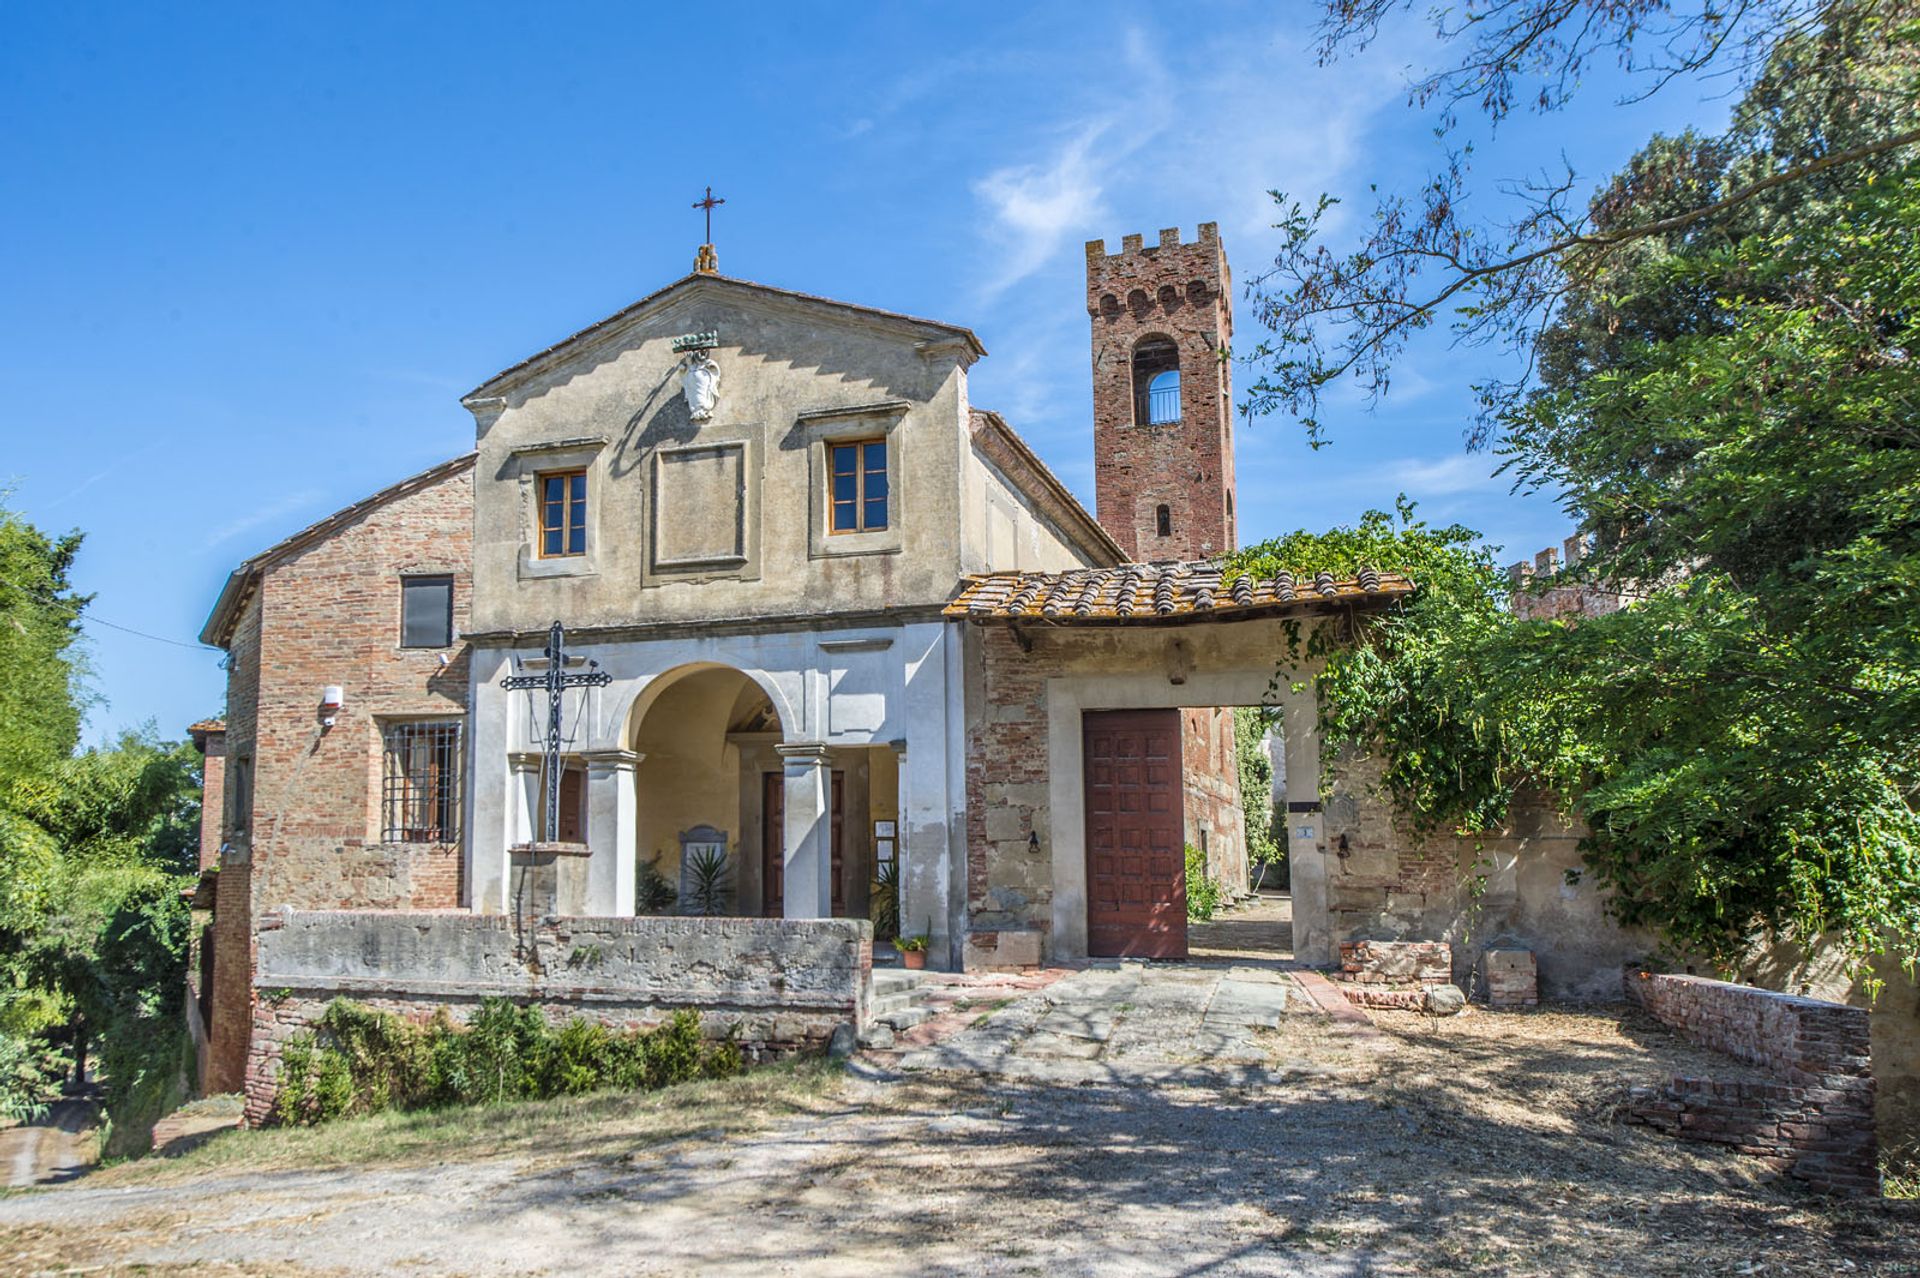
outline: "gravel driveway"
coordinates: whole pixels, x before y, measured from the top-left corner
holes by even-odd
[[[863,1060],[806,1115],[744,1133],[703,1132],[618,1148],[369,1163],[329,1169],[214,1172],[130,1167],[58,1189],[0,1199],[0,1269],[15,1273],[462,1274],[1120,1275],[1703,1274],[1920,1273],[1920,1232],[1912,1204],[1838,1205],[1766,1182],[1740,1158],[1614,1125],[1609,1107],[1630,1083],[1719,1064],[1621,1007],[1584,1012],[1474,1013],[1447,1022],[1388,1012],[1354,1025],[1291,998],[1285,973],[1224,965],[1093,970],[982,1003],[946,1043]]]

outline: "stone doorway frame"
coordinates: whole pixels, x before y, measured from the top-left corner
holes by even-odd
[[[1286,744],[1288,819],[1286,834],[1291,878],[1296,956],[1308,963],[1332,961],[1323,824],[1318,814],[1320,766],[1316,705],[1311,690],[1296,692],[1286,684],[1269,694],[1274,667],[1264,664],[1257,667],[1189,674],[1177,685],[1161,672],[1053,676],[1046,681],[1050,845],[1053,851],[1050,962],[1080,962],[1088,957],[1088,907],[1084,798],[1083,715],[1085,711],[1233,707],[1276,703],[1281,710]],[[1296,804],[1313,804],[1309,812],[1292,811]]]

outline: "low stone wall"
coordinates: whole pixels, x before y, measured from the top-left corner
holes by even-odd
[[[863,920],[821,919],[549,917],[525,934],[511,917],[454,912],[282,910],[261,920],[254,1028],[246,1074],[247,1122],[264,1121],[277,1088],[281,1047],[288,1038],[311,1027],[334,998],[344,997],[421,1021],[442,1009],[462,1021],[487,997],[540,1007],[554,1021],[578,1015],[619,1028],[650,1026],[683,1008],[699,1012],[707,1035],[733,1034],[750,1061],[824,1047],[838,1024],[865,1030],[872,958],[871,925]]]
[[[1781,1081],[1774,1084],[1727,1083],[1679,1076],[1660,1089],[1637,1089],[1629,1098],[1627,1118],[1678,1136],[1733,1146],[1825,1191],[1876,1194],[1879,1187],[1874,1119],[1875,1086],[1870,1057],[1870,1015],[1863,1009],[1696,977],[1658,974],[1628,969],[1625,980],[1628,997],[1689,1040],[1769,1070]]]

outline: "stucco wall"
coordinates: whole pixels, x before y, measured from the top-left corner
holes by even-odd
[[[964,566],[983,562],[984,468],[968,446],[967,348],[946,329],[874,317],[725,280],[693,279],[475,405],[480,453],[475,522],[476,633],[538,629],[558,615],[577,628],[938,606]],[[884,535],[828,535],[824,523],[825,441],[884,436],[891,452],[891,519]],[[576,559],[540,559],[534,548],[537,475],[580,465],[589,472],[588,554]],[[711,421],[694,422],[681,393],[681,355],[671,349],[675,335],[716,331],[720,392]],[[688,448],[723,449],[723,474],[694,508],[677,496],[675,470]]]
[[[838,1024],[866,1025],[872,927],[863,920],[818,920],[562,918],[544,920],[531,935],[521,935],[510,918],[441,911],[285,911],[261,920],[256,986],[260,997],[247,1076],[249,1120],[265,1118],[277,1084],[279,1055],[286,1038],[310,1026],[333,997],[350,997],[423,1019],[443,1007],[462,1020],[485,997],[500,997],[542,1007],[550,1017],[580,1015],[617,1025],[651,1024],[682,1008],[698,1010],[708,1034],[733,1034],[751,1056],[821,1047]]]

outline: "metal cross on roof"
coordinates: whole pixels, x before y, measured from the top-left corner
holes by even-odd
[[[726,202],[724,198],[718,198],[713,195],[712,189],[710,185],[705,188],[705,197],[700,201],[694,202],[692,207],[705,210],[705,223],[706,229],[705,242],[712,243],[711,220],[713,208]]]
[[[589,660],[587,670],[567,673],[563,624],[557,620],[552,623],[544,652],[547,660],[546,670],[539,674],[507,676],[499,684],[506,690],[546,690],[548,698],[548,718],[545,754],[545,785],[546,791],[545,842],[558,842],[562,733],[562,706],[564,690],[574,687],[602,687],[612,682],[612,676],[599,668],[597,661]]]

